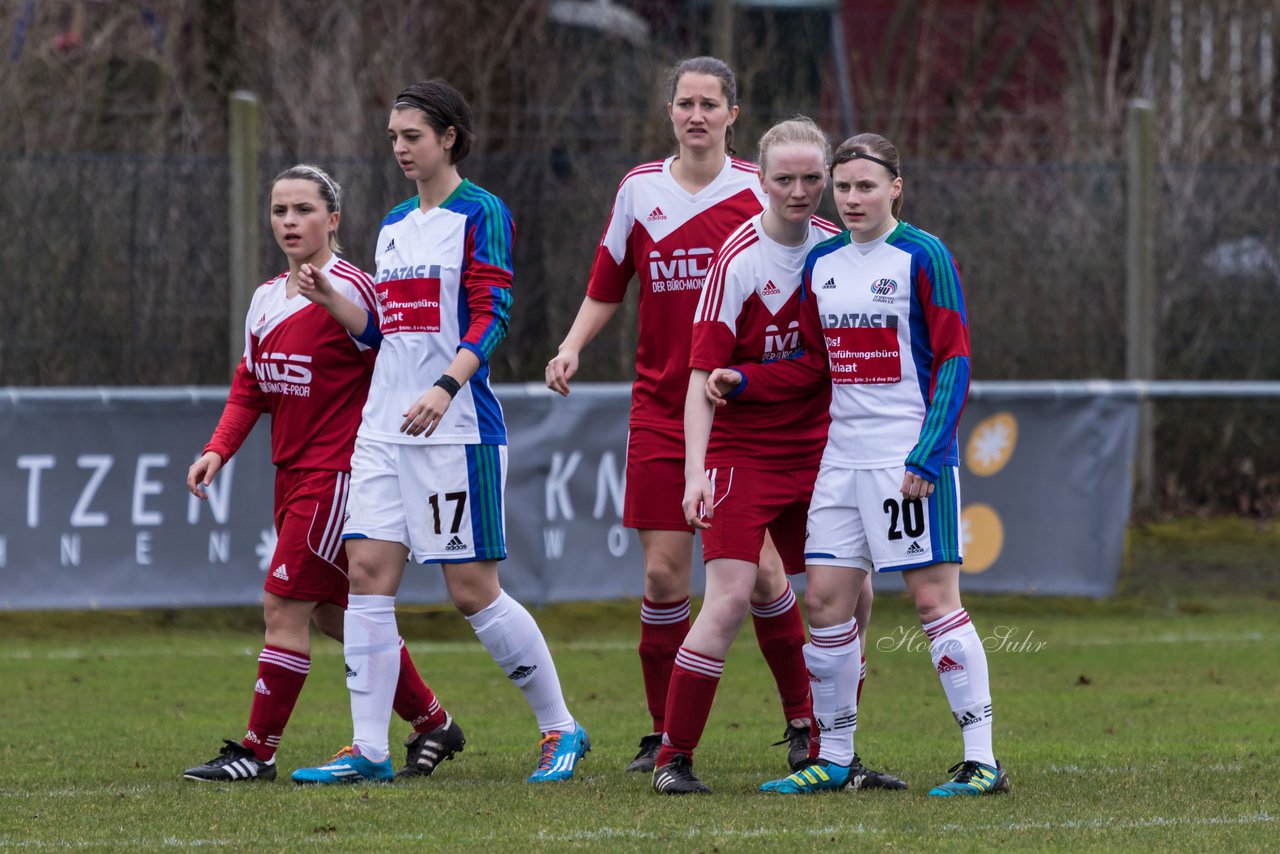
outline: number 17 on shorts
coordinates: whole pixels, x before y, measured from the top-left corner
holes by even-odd
[[[506,555],[504,495],[507,466],[507,446],[491,445],[402,445],[386,443],[363,443],[358,439],[354,456],[349,518],[343,538],[360,537],[400,542],[409,547],[412,560],[419,563],[457,563],[505,559]]]

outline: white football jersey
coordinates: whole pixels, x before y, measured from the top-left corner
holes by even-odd
[[[358,435],[379,441],[412,444],[507,444],[502,410],[489,384],[489,355],[506,334],[511,303],[513,220],[501,200],[465,179],[450,197],[434,209],[422,211],[417,196],[397,206],[385,217],[377,242],[374,287],[383,339]],[[480,360],[480,369],[462,386],[436,430],[429,437],[408,435],[399,431],[408,408],[440,378],[461,348],[470,349]]]

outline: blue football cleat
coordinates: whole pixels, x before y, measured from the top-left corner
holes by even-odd
[[[1007,793],[1011,789],[1008,777],[998,760],[995,767],[970,760],[951,767],[948,772],[954,774],[952,779],[930,790],[928,795],[942,797]]]
[[[545,733],[539,744],[541,755],[539,764],[527,781],[532,783],[567,780],[572,778],[577,764],[591,748],[589,737],[584,727],[578,724],[573,732],[553,731]]]
[[[347,784],[362,782],[390,782],[394,780],[395,774],[389,759],[379,762],[373,762],[361,755],[355,747],[347,746],[334,755],[328,763],[317,767],[298,769],[292,773],[291,778],[296,784],[305,785]]]
[[[760,791],[765,792],[785,794],[807,794],[826,791],[837,791],[843,789],[850,783],[850,767],[837,765],[821,759],[809,761],[806,765],[787,777],[767,782],[760,786]]]

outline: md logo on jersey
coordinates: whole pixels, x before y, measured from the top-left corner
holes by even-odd
[[[307,385],[311,383],[313,374],[309,366],[313,360],[311,356],[298,354],[264,353],[254,362],[254,374],[259,383],[288,383]]]
[[[693,290],[700,290],[714,258],[714,250],[709,248],[693,248],[688,250],[675,248],[668,256],[656,249],[649,252],[649,268],[653,292],[663,292]]]
[[[792,321],[788,324],[786,332],[782,332],[778,326],[770,324],[765,329],[765,344],[762,362],[769,362],[781,359],[788,359],[797,356],[801,351],[799,344],[799,321]]]

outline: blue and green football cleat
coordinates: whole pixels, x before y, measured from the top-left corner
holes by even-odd
[[[765,792],[785,794],[807,794],[826,791],[837,791],[845,788],[850,782],[850,767],[837,765],[825,760],[818,759],[809,761],[806,765],[787,777],[767,782],[760,786],[760,791]]]
[[[539,764],[527,781],[532,783],[567,780],[572,778],[577,764],[591,748],[589,737],[584,727],[578,724],[573,732],[553,731],[545,733],[539,744],[541,751]]]
[[[928,795],[942,797],[1006,793],[1011,789],[1008,776],[998,761],[994,767],[970,759],[951,767],[947,772],[955,774],[952,779],[930,790]]]
[[[389,759],[379,762],[373,762],[361,755],[355,747],[347,746],[334,755],[328,763],[320,766],[295,770],[290,778],[299,785],[309,785],[346,784],[362,782],[392,782],[396,776]]]

